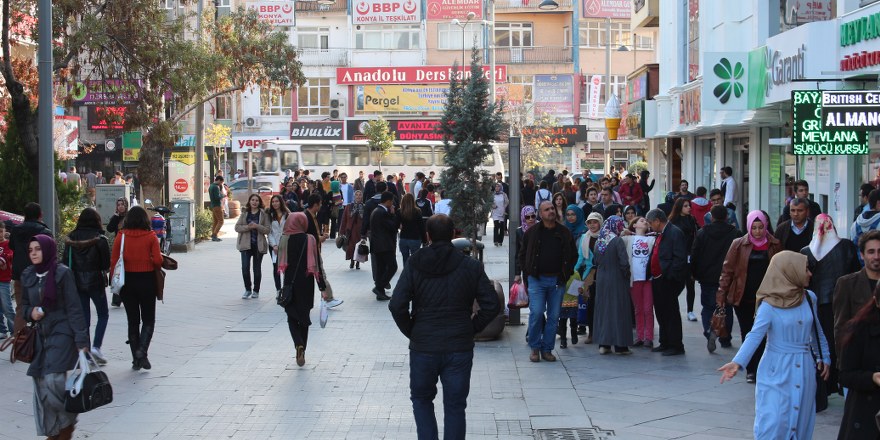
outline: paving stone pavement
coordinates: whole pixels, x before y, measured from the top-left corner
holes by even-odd
[[[374,300],[369,264],[358,271],[349,269],[342,253],[329,240],[323,247],[326,268],[336,296],[346,302],[331,312],[327,328],[320,329],[315,308],[305,366],[297,368],[283,310],[275,304],[270,260],[264,259],[262,296],[257,300],[241,300],[240,255],[236,252],[232,221],[225,222],[223,242],[198,244],[194,252],[174,255],[181,268],[168,274],[165,303],[157,305],[157,326],[150,353],[153,370],[131,371],[130,352],[125,344],[125,310],[112,308],[103,350],[111,362],[104,368],[114,387],[114,403],[80,416],[75,439],[258,439],[269,438],[336,439],[415,439],[415,427],[409,399],[407,341],[395,327],[385,303]],[[525,326],[508,326],[499,341],[477,343],[467,414],[467,430],[469,439],[533,439],[540,429],[600,427],[621,439],[752,439],[754,389],[741,374],[732,382],[720,386],[716,369],[733,357],[733,349],[720,349],[714,354],[707,353],[699,324],[684,319],[686,356],[663,357],[638,348],[632,356],[600,356],[595,345],[580,344],[556,350],[559,362],[530,363],[524,338]],[[22,363],[11,364],[4,358],[0,363],[4,391],[0,397],[0,439],[35,439],[32,412],[32,383]],[[834,395],[828,410],[818,415],[815,439],[836,438],[844,400]],[[486,246],[485,259],[488,275],[507,286],[507,245],[500,247]],[[435,406],[442,432],[442,399],[438,396]]]

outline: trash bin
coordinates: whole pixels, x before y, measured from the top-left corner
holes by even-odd
[[[176,200],[171,202],[169,207],[174,213],[169,215],[171,226],[171,244],[174,246],[190,246],[195,238],[195,204],[193,200]]]
[[[472,256],[481,262],[483,261],[483,253],[485,245],[479,241],[476,242],[476,255],[472,251],[472,245],[470,240],[466,238],[458,238],[452,240],[452,245],[467,255]]]

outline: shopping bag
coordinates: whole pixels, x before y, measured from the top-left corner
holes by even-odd
[[[112,275],[110,283],[111,291],[112,293],[117,294],[121,292],[121,290],[125,283],[124,253],[125,234],[123,233],[121,238],[121,242],[119,256]]]
[[[80,350],[78,361],[72,374],[67,378],[65,386],[65,411],[73,413],[84,413],[112,402],[113,398],[112,388],[106,374],[100,370],[97,364],[84,352]]]
[[[575,270],[566,283],[566,288],[563,295],[562,306],[564,308],[574,308],[578,307],[578,297],[584,284],[579,273]]]
[[[329,317],[329,307],[327,307],[327,302],[321,299],[320,312],[320,316],[319,321],[321,328],[325,328]]]
[[[513,284],[510,289],[509,295],[508,308],[517,309],[529,307],[529,299],[527,291],[522,281],[520,281]]]

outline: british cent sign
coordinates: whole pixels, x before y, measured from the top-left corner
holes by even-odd
[[[428,0],[427,5],[427,20],[440,20],[465,19],[468,13],[473,12],[476,20],[482,20],[482,0]]]
[[[456,75],[460,78],[466,79],[470,77],[470,69],[455,71],[452,66],[414,66],[410,67],[373,67],[337,68],[337,85],[368,85],[373,84],[377,85],[398,84],[427,84],[448,83],[452,75]],[[496,83],[506,82],[507,72],[507,65],[497,65],[495,72]],[[483,73],[487,81],[491,79],[489,66],[483,66]]]
[[[854,130],[850,129],[830,131],[823,129],[823,92],[816,90],[809,91],[792,91],[793,118],[792,139],[793,152],[797,155],[845,155],[868,154],[869,150],[867,132],[863,130]]]
[[[421,14],[420,7],[421,1],[413,0],[354,0],[352,7],[352,23],[356,25],[361,24],[387,24],[392,23],[396,24],[419,23],[421,19]]]
[[[826,130],[858,130],[873,131],[880,130],[880,91],[824,91],[822,95],[822,128]]]

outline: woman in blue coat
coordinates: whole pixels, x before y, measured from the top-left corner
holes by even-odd
[[[756,439],[812,439],[815,422],[816,367],[824,379],[828,378],[830,359],[828,345],[820,325],[814,318],[816,314],[816,295],[806,289],[811,275],[807,268],[807,256],[789,251],[782,251],[772,258],[769,267],[757,293],[755,322],[734,360],[718,369],[722,372],[721,382],[732,379],[748,362],[765,336],[767,340],[766,347],[758,367],[754,435]],[[814,360],[812,353],[821,353],[821,359]],[[817,330],[819,337],[817,342],[814,336]]]

